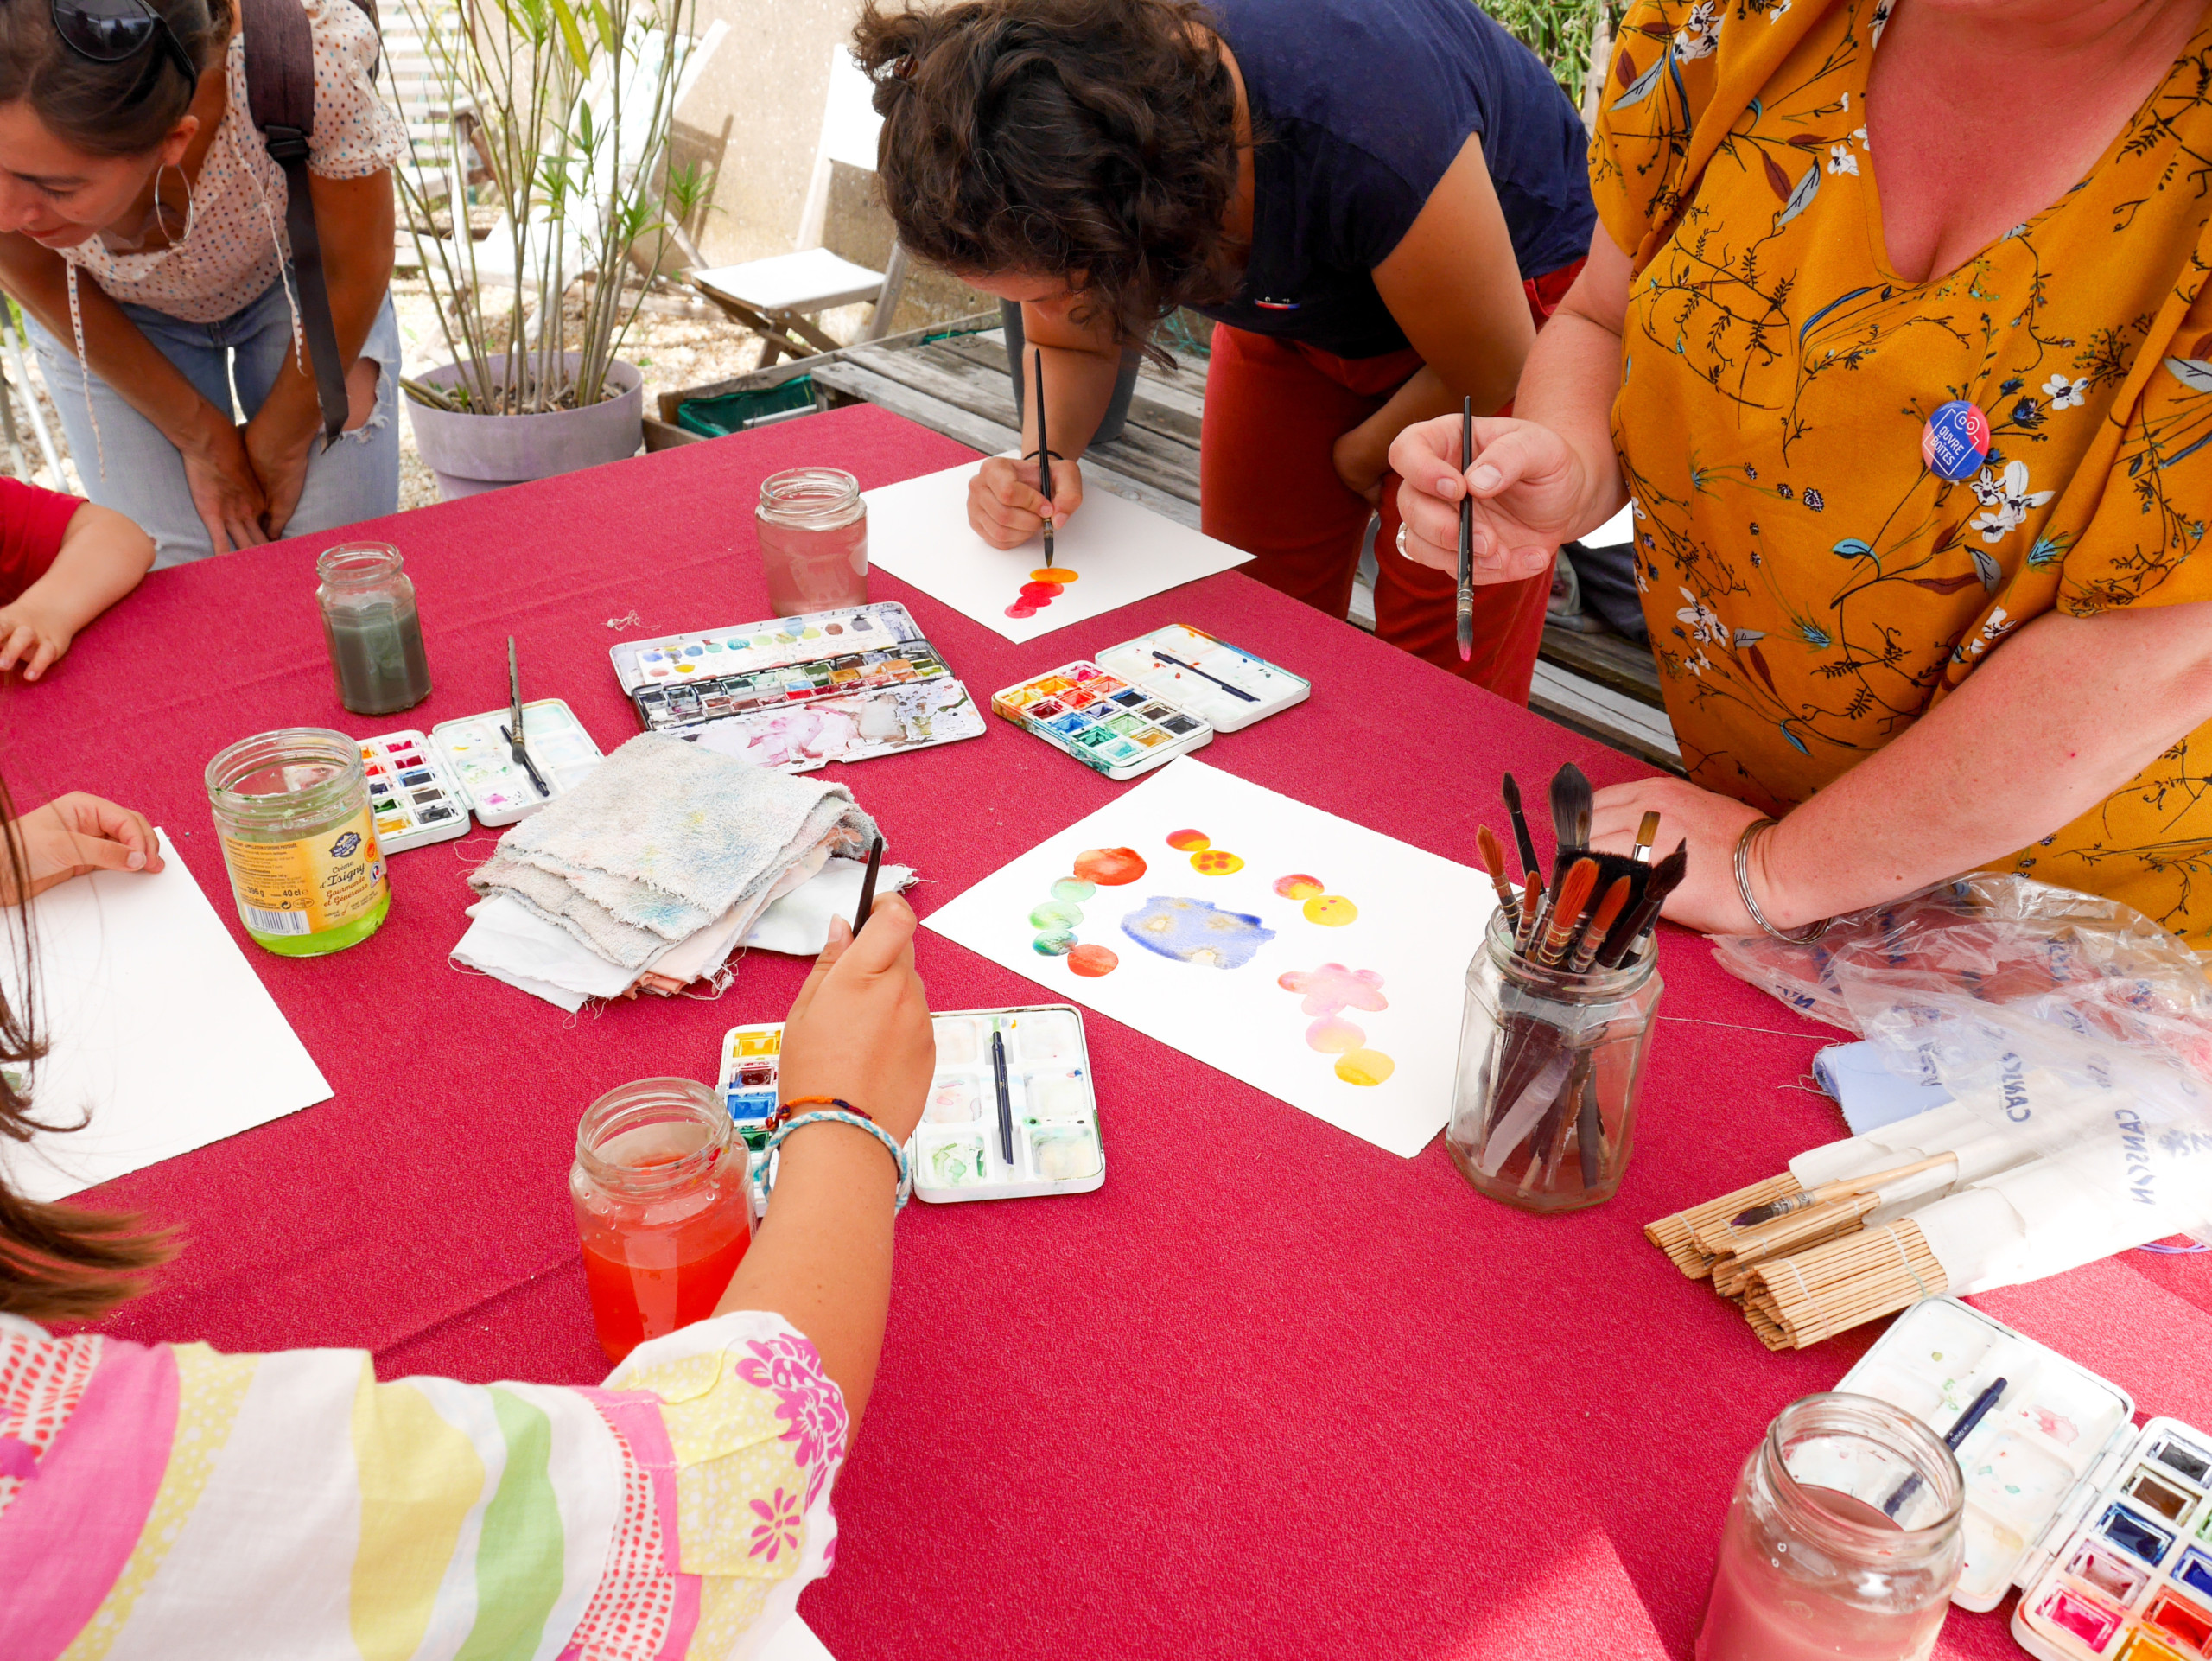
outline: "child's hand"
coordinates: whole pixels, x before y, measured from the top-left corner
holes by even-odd
[[[779,1060],[779,1082],[785,1099],[817,1095],[843,1098],[856,1104],[897,1141],[906,1142],[920,1117],[935,1068],[934,1033],[923,986],[914,969],[912,939],[917,920],[905,901],[895,894],[878,898],[860,938],[854,939],[842,920],[833,920],[830,940],[787,1015]]]
[[[0,608],[0,672],[20,666],[26,681],[35,681],[67,652],[73,639],[74,627],[48,608],[20,598],[14,603]]]
[[[159,871],[164,868],[157,837],[146,816],[88,793],[74,791],[21,816],[14,824],[25,856],[31,894],[36,894],[78,875],[99,869]],[[5,864],[0,864],[0,902],[20,903]]]

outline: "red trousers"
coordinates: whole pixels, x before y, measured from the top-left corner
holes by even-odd
[[[1339,480],[1332,458],[1336,440],[1379,410],[1423,364],[1412,348],[1376,359],[1347,360],[1288,341],[1217,324],[1213,334],[1201,438],[1201,525],[1205,533],[1256,556],[1243,571],[1337,618],[1347,614],[1370,506]],[[1390,471],[1382,480],[1376,609],[1378,637],[1522,705],[1527,703],[1549,592],[1549,576],[1476,587],[1472,661],[1461,663],[1456,647],[1456,574],[1419,564],[1396,554],[1399,476]],[[1580,270],[1580,263],[1524,283],[1532,315],[1541,328]]]

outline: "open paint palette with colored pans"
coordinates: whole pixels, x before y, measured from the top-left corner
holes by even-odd
[[[1955,1452],[1964,1479],[1964,1568],[1952,1601],[1972,1611],[1994,1609],[2015,1583],[2026,1588],[2012,1620],[2013,1635],[2027,1651],[2049,1661],[2200,1661],[2212,1655],[2212,1533],[2206,1485],[2212,1480],[2212,1438],[2167,1419],[2136,1429],[2127,1391],[1955,1298],[1928,1298],[1907,1309],[1835,1388],[1891,1403],[1944,1435],[1991,1384],[2005,1379],[2004,1391]]]
[[[462,793],[448,774],[441,751],[420,731],[402,731],[359,741],[379,847],[388,854],[465,836],[472,827],[469,808]]]
[[[1309,698],[1312,684],[1262,659],[1190,626],[1177,623],[1099,652],[1095,660],[1100,668],[1208,722],[1217,733],[1235,732]]]
[[[574,786],[605,758],[599,747],[562,698],[528,701],[524,705],[524,748],[547,789],[542,793],[514,758],[505,732],[512,719],[508,708],[439,723],[430,732],[453,777],[459,783],[477,820],[490,828],[519,821]]]
[[[1116,781],[1131,779],[1211,742],[1215,728],[1202,716],[1173,704],[1092,662],[1077,661],[998,692],[992,698],[993,711]]]
[[[755,764],[796,773],[980,736],[986,725],[970,695],[920,633],[904,605],[887,602],[617,645],[610,652],[617,678],[646,730],[669,732]]]
[[[1105,1171],[1096,1098],[1079,1011],[1068,1004],[939,1013],[933,1017],[937,1047],[936,1072],[921,1121],[907,1147],[916,1198],[935,1204],[1084,1193],[1103,1187]],[[724,1040],[720,1089],[741,1133],[757,1149],[776,1105],[781,1026],[765,1024],[733,1028]],[[992,1034],[996,1030],[1003,1049],[1012,1130],[1012,1158],[1001,1136]]]

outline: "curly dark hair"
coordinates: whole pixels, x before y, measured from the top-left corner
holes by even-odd
[[[1146,343],[1155,322],[1179,306],[1227,299],[1240,279],[1224,256],[1224,220],[1237,183],[1236,92],[1210,14],[1194,0],[939,0],[893,14],[868,0],[855,34],[854,56],[875,83],[874,107],[883,117],[878,175],[901,241],[912,255],[957,274],[1017,271],[1069,277],[1080,283],[1079,318],[1108,317],[1123,343]]]

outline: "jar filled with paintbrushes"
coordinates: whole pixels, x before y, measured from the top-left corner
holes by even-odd
[[[1631,940],[1622,961],[1608,966],[1596,961],[1602,939],[1586,953],[1565,940],[1554,961],[1539,941],[1524,950],[1516,945],[1517,915],[1500,907],[1466,973],[1465,1009],[1447,1150],[1454,1163],[1477,1191],[1526,1210],[1556,1212],[1599,1204],[1616,1193],[1630,1158],[1636,1109],[1662,988],[1655,943],[1647,936]]]

